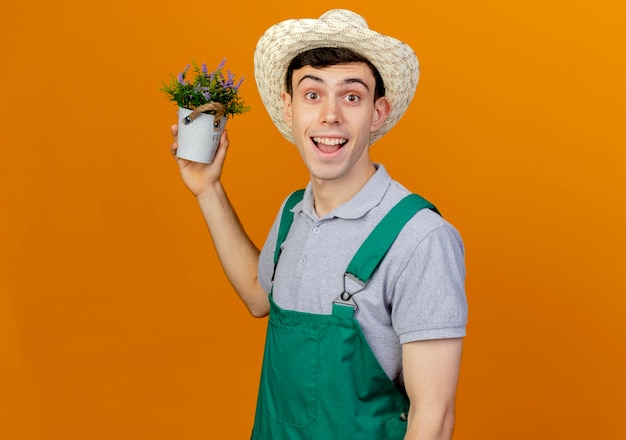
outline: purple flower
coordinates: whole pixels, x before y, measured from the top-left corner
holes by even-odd
[[[228,79],[226,82],[224,87],[227,88],[232,87],[233,85],[234,78],[234,74],[232,74],[230,70],[227,71]]]
[[[245,79],[236,80],[234,73],[224,67],[227,60],[225,57],[214,71],[209,71],[206,64],[198,64],[194,62],[186,67],[177,77],[173,77],[168,86],[165,82],[163,90],[171,96],[171,100],[178,102],[180,106],[196,106],[206,102],[218,101],[225,105],[229,114],[238,114],[249,110],[243,106],[238,96],[239,89]],[[193,73],[188,78],[189,70],[193,65]]]
[[[178,78],[178,82],[182,85],[186,84],[185,79],[187,72],[190,67],[190,65],[186,65],[188,66],[182,71],[184,72],[179,73]]]

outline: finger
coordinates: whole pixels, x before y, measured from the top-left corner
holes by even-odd
[[[228,149],[229,145],[228,131],[225,129],[222,134],[220,138],[220,142],[218,146],[218,148],[216,152],[216,159],[217,159],[221,162],[223,161]]]
[[[173,156],[176,157],[176,153],[178,145],[177,140],[177,124],[175,124],[171,126],[171,132],[174,140],[173,141],[170,147],[170,151]]]

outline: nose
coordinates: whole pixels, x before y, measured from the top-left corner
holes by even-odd
[[[321,115],[323,124],[332,124],[330,125],[338,124],[341,120],[341,113],[339,104],[334,98],[326,99],[323,105]]]

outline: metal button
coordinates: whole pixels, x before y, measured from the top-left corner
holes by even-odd
[[[401,413],[399,417],[402,422],[407,421],[408,417],[406,413]]]

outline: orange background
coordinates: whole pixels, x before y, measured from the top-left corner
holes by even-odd
[[[372,28],[407,41],[417,51],[423,70],[415,100],[400,124],[373,148],[373,159],[385,163],[394,178],[436,203],[448,219],[458,227],[466,243],[470,316],[458,395],[456,439],[626,439],[625,310],[624,254],[626,139],[626,2],[533,0],[508,2],[482,1],[419,2],[414,6],[356,1],[213,3],[115,0],[94,3],[65,0],[58,2],[9,2],[2,7],[0,85],[0,210],[0,437],[8,439],[149,439],[250,438],[266,321],[250,318],[224,278],[195,201],[184,187],[168,151],[175,108],[158,90],[161,80],[179,72],[192,59],[215,67],[226,56],[228,69],[245,78],[241,93],[254,110],[229,122],[231,145],[224,180],[252,239],[260,246],[284,195],[308,181],[295,149],[282,140],[262,107],[253,79],[253,52],[257,39],[270,24],[292,17],[316,17],[331,7],[349,7],[364,15]]]

